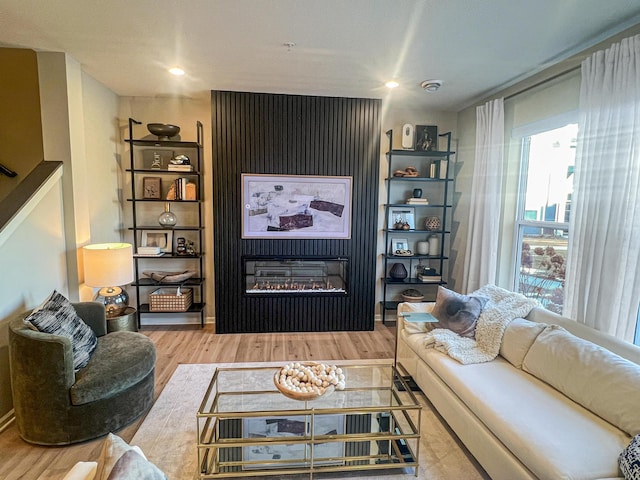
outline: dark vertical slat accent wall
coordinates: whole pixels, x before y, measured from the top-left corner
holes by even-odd
[[[216,332],[224,333],[360,330],[372,330],[374,325],[376,248],[381,100],[369,99],[323,97],[212,91],[212,143],[214,207],[214,241]],[[346,176],[353,176],[351,240],[324,239],[306,240],[241,239],[241,173]],[[348,278],[349,295],[342,297],[307,296],[259,297],[245,296],[241,261],[244,255],[342,256],[350,259]]]

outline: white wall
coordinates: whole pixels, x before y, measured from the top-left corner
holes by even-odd
[[[25,207],[13,222],[0,233],[0,250],[2,275],[0,275],[0,427],[3,419],[13,407],[10,386],[8,342],[8,324],[13,315],[39,305],[54,288],[67,295],[66,260],[64,234],[62,226],[62,172],[59,170],[39,191],[36,199]]]
[[[82,73],[82,80],[85,144],[84,160],[88,171],[82,182],[88,192],[86,196],[88,202],[90,239],[91,243],[117,242],[122,240],[125,229],[122,219],[121,200],[123,194],[121,182],[126,165],[122,165],[119,153],[121,142],[118,117],[119,97],[106,87],[85,73]]]

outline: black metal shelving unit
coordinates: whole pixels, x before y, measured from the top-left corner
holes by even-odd
[[[204,192],[202,178],[203,146],[203,123],[196,122],[197,141],[186,141],[143,139],[136,139],[134,135],[134,127],[142,123],[129,117],[129,138],[125,140],[130,146],[130,165],[127,171],[130,175],[131,195],[127,200],[131,206],[132,222],[128,229],[133,232],[134,268],[135,281],[130,284],[135,287],[138,319],[138,326],[141,327],[141,315],[199,315],[201,326],[204,326],[205,316],[206,295],[204,269]],[[173,253],[174,249],[172,244],[171,253],[165,253],[159,256],[137,255],[138,248],[141,244],[142,231],[173,231],[173,242],[180,233],[191,233],[197,253],[193,255],[180,255]],[[146,175],[154,175],[170,182],[179,177],[188,178],[195,183],[197,195],[196,200],[168,200],[164,198],[143,198],[141,186],[142,178]],[[188,154],[194,169],[190,171],[179,171],[145,168],[140,157],[135,155],[138,149],[152,149],[154,148],[172,148],[181,153]],[[196,223],[186,225],[179,223],[168,230],[156,224],[148,223],[157,220],[140,211],[140,206],[146,204],[167,203],[185,205],[195,210]],[[184,287],[193,289],[194,294],[191,306],[184,312],[150,310],[150,303],[142,300],[159,287]],[[179,260],[190,264],[197,272],[197,276],[182,282],[157,282],[150,278],[143,276],[142,272],[153,267],[159,260],[166,261]]]
[[[387,201],[384,206],[385,214],[384,232],[385,244],[385,252],[383,256],[383,268],[381,312],[383,324],[386,323],[386,311],[395,311],[401,300],[401,292],[406,289],[415,289],[424,294],[424,301],[434,301],[438,285],[445,285],[447,281],[449,241],[450,235],[450,213],[452,206],[450,199],[450,187],[453,181],[451,163],[451,157],[456,153],[451,150],[451,132],[438,135],[446,140],[446,151],[422,151],[393,149],[393,133],[390,129],[386,133],[389,140],[389,149],[386,154],[388,162],[388,175],[386,179]],[[415,228],[404,230],[390,228],[389,216],[392,209],[412,207],[415,212]],[[426,236],[437,235],[439,239],[439,246],[437,255],[420,255],[416,253],[416,245],[418,241],[425,241]],[[424,282],[416,277],[414,268],[420,265],[435,268],[440,280],[431,282]],[[412,255],[408,256],[393,255],[391,244],[392,240],[403,237],[407,238]],[[421,188],[429,203],[425,204],[406,204],[407,192],[415,188]],[[442,176],[438,174],[437,178],[427,177],[432,161],[446,160],[446,170]],[[407,278],[400,280],[390,277],[389,273],[394,263],[403,263],[408,272]],[[397,170],[410,165],[416,167],[419,173],[417,177],[401,177],[392,175]],[[418,227],[424,224],[425,217],[438,216],[442,226],[436,230]]]

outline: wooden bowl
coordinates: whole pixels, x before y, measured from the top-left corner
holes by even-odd
[[[314,400],[324,395],[327,395],[331,393],[335,390],[335,386],[332,385],[328,386],[322,394],[318,394],[313,392],[309,393],[298,392],[290,390],[286,388],[279,383],[279,378],[283,367],[278,368],[274,374],[274,383],[276,387],[281,393],[287,397],[295,400],[306,401]],[[317,362],[308,362],[301,365],[310,366],[317,365]]]

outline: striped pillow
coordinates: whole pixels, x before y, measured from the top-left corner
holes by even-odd
[[[72,304],[61,294],[54,290],[50,296],[25,319],[28,324],[40,332],[57,335],[64,336],[71,340],[73,357],[73,364],[75,372],[86,366],[97,346],[97,338],[93,331],[77,314]]]

